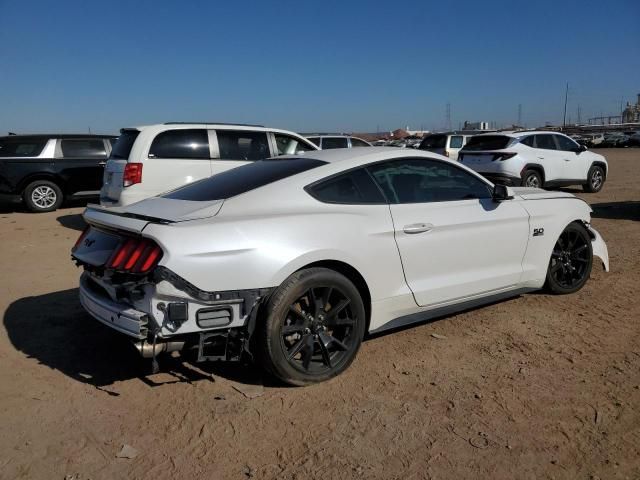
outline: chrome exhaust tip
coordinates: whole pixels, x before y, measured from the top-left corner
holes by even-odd
[[[133,344],[143,358],[154,358],[159,354],[165,352],[181,351],[185,345],[185,341],[165,341],[157,342],[154,344],[144,340]]]

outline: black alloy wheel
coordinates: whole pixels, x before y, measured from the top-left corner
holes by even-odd
[[[337,375],[347,368],[353,360],[361,344],[365,326],[365,313],[363,303],[358,291],[351,281],[337,272],[324,268],[312,268],[294,273],[275,291],[267,306],[267,316],[262,337],[264,363],[268,370],[282,381],[295,385],[305,385],[326,380]]]
[[[566,227],[556,242],[552,252],[547,274],[547,285],[553,293],[572,293],[579,290],[586,282],[589,277],[592,268],[593,258],[591,240],[588,233],[583,225],[576,223],[572,223]]]

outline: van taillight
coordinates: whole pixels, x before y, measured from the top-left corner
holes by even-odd
[[[142,171],[143,163],[127,163],[124,170],[123,175],[123,187],[127,187],[136,184],[141,183],[142,175]]]
[[[146,273],[156,266],[162,256],[162,250],[156,243],[149,239],[145,238],[129,238],[118,246],[107,263],[107,267],[121,272],[136,273]]]

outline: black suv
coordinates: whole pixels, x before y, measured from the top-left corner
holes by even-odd
[[[104,166],[117,137],[104,135],[11,135],[0,138],[0,200],[15,202],[23,201],[32,212],[46,212],[56,210],[66,198],[77,198],[97,196],[102,185]]]

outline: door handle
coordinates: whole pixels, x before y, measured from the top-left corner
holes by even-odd
[[[414,234],[427,232],[433,229],[435,227],[429,223],[416,223],[404,226],[403,231],[408,234]]]
[[[99,162],[98,165],[101,166],[105,166],[106,164],[106,162]]]
[[[572,160],[569,158],[564,158],[564,161],[568,162]]]
[[[536,157],[539,159],[543,159],[546,157],[540,156]]]

